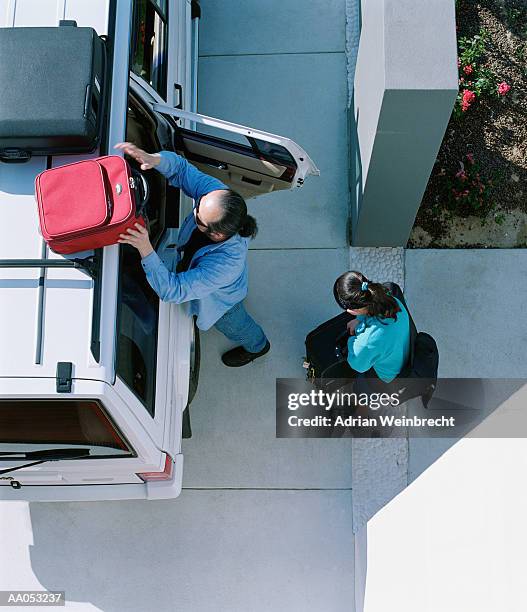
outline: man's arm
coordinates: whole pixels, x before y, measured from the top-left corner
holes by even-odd
[[[185,194],[195,200],[197,200],[202,196],[215,190],[229,189],[221,181],[202,172],[177,153],[166,151],[161,151],[160,156],[161,160],[156,169],[167,178],[170,184],[183,190]]]
[[[147,230],[137,223],[135,229],[129,228],[125,234],[120,234],[119,243],[128,244],[136,248],[142,258],[141,262],[149,283],[160,298],[164,301],[179,303],[202,298],[231,283],[238,277],[243,269],[245,257],[241,255],[229,255],[228,257],[221,253],[212,252],[200,261],[197,267],[185,272],[178,273],[170,272],[154,250],[150,242]]]
[[[185,272],[175,273],[168,270],[155,251],[154,251],[140,261],[144,270],[148,281],[161,300],[168,302],[181,303],[202,298],[231,283],[239,277],[243,264],[243,258],[234,258],[230,255],[228,259],[223,255],[217,256],[213,252],[201,260],[197,267]]]
[[[132,143],[125,142],[116,145],[116,147],[132,157],[141,164],[141,169],[146,170],[154,168],[166,177],[171,185],[180,188],[190,197],[195,200],[212,191],[227,189],[229,188],[220,181],[200,171],[177,153],[166,151],[154,154],[147,153]]]

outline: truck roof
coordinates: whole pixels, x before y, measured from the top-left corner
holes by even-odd
[[[113,356],[118,260],[118,247],[111,247],[104,250],[104,274],[95,281],[83,272],[77,269],[0,268],[0,377],[56,377],[57,362],[73,362],[74,368],[73,377],[112,382],[114,362]],[[88,157],[78,156],[34,157],[28,162],[20,164],[0,164],[0,259],[23,259],[62,258],[45,249],[45,244],[39,232],[37,207],[34,195],[34,181],[37,174],[46,169]],[[108,34],[111,0],[45,0],[37,4],[28,0],[7,1],[6,10],[0,13],[0,27],[41,26],[57,26],[60,19],[75,19],[79,26],[91,26],[100,34]],[[124,136],[126,97],[122,88],[113,87],[112,104],[123,117],[118,119],[119,125],[110,128],[116,138]],[[101,355],[98,363],[92,351],[92,322],[101,314]],[[102,282],[104,298],[100,308],[94,307],[95,285]]]

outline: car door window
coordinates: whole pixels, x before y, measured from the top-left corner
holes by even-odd
[[[291,139],[227,121],[182,110],[163,103],[155,102],[150,105],[154,112],[169,117],[173,117],[175,121],[186,120],[195,124],[197,129],[187,129],[176,125],[175,131],[174,148],[202,171],[219,179],[244,197],[249,198],[283,189],[289,189],[303,185],[306,176],[321,174],[305,150]]]
[[[222,130],[207,126],[200,126],[200,131],[178,128],[175,148],[197,167],[204,172],[219,179],[244,197],[248,198],[278,190],[290,188],[297,169],[296,161],[286,149],[278,144],[274,144],[239,134],[227,134]]]
[[[158,125],[152,114],[145,109],[138,97],[130,93],[128,100],[126,140],[135,144],[140,148],[148,152],[158,152],[162,147],[157,134]],[[150,195],[146,209],[150,239],[155,246],[164,230],[165,226],[167,191],[167,181],[158,171],[148,171],[143,174],[148,183]],[[131,166],[139,170],[139,164],[134,160],[128,159]],[[171,206],[178,205],[171,200]]]
[[[117,359],[116,369],[119,376],[134,393],[153,417],[155,413],[155,401],[158,327],[159,321],[159,299],[148,283],[140,262],[140,257],[136,249],[127,245],[120,245],[118,308]]]
[[[117,335],[117,372],[120,377],[139,399],[151,415],[155,415],[155,399],[159,314],[159,298],[150,286],[143,271],[137,250],[127,245],[120,245]],[[172,148],[173,128],[164,118],[147,109],[139,93],[130,91],[128,98],[126,140],[149,152]],[[150,239],[155,248],[167,227],[177,227],[179,215],[179,190],[170,186],[164,176],[155,170],[142,173],[148,183],[150,196],[145,210]],[[129,158],[129,163],[139,171],[139,164]]]
[[[155,403],[158,325],[159,319],[159,299],[149,284],[142,268],[137,250],[127,245],[120,245],[117,339],[117,362],[116,367],[118,375],[134,393],[153,417],[155,413]],[[144,107],[137,96],[129,94],[128,103],[126,139],[147,151],[158,151],[160,147],[157,131],[158,125],[154,118]],[[155,245],[164,230],[167,191],[165,178],[155,170],[143,173],[148,182],[150,194],[146,214],[151,241]],[[139,165],[133,160],[129,160],[130,164],[138,169]]]
[[[164,100],[167,95],[167,70],[168,38],[167,15],[167,2],[162,0],[134,0],[133,7],[133,13],[132,36],[130,50],[130,65],[133,72],[142,78],[154,88]]]

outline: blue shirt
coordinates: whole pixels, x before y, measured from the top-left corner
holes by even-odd
[[[249,240],[237,234],[224,241],[204,246],[193,255],[187,272],[176,273],[168,269],[157,254],[153,252],[141,261],[149,283],[163,301],[179,303],[190,302],[190,315],[197,314],[197,326],[203,330],[209,329],[229,310],[246,297],[248,285],[247,255]],[[182,157],[173,152],[161,151],[161,163],[155,168],[167,178],[170,184],[183,190],[187,195],[195,200],[214,190],[229,189],[221,181],[201,172]],[[197,226],[193,212],[185,218],[178,235],[178,247],[184,246]]]
[[[362,373],[373,367],[379,378],[385,382],[390,382],[396,378],[408,361],[410,349],[410,330],[409,317],[406,309],[398,299],[394,297],[400,308],[396,320],[392,318],[378,318],[367,315],[358,315],[357,318],[360,322],[356,328],[355,334],[348,339],[348,362],[353,369]]]

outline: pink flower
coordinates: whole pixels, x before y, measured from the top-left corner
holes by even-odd
[[[504,96],[511,88],[511,87],[506,81],[499,83],[498,88],[498,94],[502,96]]]
[[[459,84],[465,83],[463,82],[465,81],[463,77],[462,76],[459,80]]]
[[[472,153],[468,153],[466,156],[466,157],[470,164],[474,164],[474,157]]]
[[[467,178],[466,174],[464,170],[461,170],[457,172],[455,176],[457,177],[455,178],[459,178],[463,181],[465,181]]]
[[[458,57],[457,63],[458,67],[458,69],[461,65],[461,59]]]
[[[462,101],[462,112],[466,112],[470,106],[474,101],[476,97],[475,93],[467,89],[466,88],[463,92]]]
[[[470,64],[468,65],[466,65],[463,70],[466,75],[468,75],[472,74],[473,70],[473,66]]]

